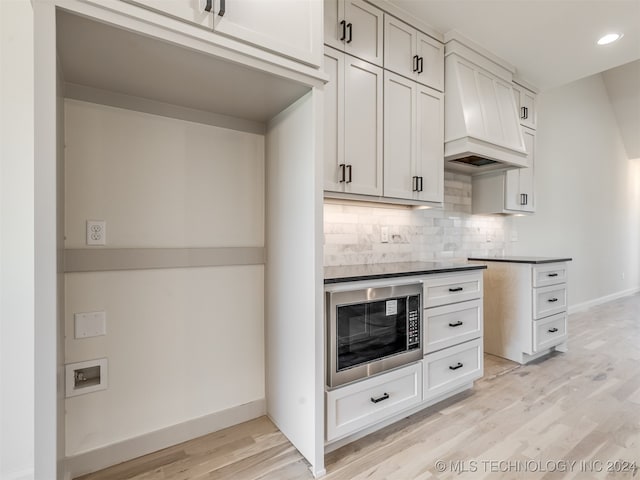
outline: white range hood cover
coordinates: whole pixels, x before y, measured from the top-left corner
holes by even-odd
[[[445,168],[472,173],[479,173],[491,170],[527,167],[527,158],[514,93],[511,84],[515,68],[455,32],[445,35],[445,144],[444,148]]]

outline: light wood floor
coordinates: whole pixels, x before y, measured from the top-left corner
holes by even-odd
[[[525,366],[487,355],[485,362],[485,375],[472,390],[404,419],[393,425],[326,455],[327,480],[378,479],[400,480],[466,478],[473,479],[553,479],[640,478],[640,472],[616,461],[640,463],[640,295],[633,295],[571,316],[569,322],[570,336],[569,353],[556,353]],[[152,480],[257,479],[264,480],[311,479],[307,464],[296,450],[265,416],[258,419],[85,476],[82,480]],[[452,467],[472,469],[477,470],[460,474]]]

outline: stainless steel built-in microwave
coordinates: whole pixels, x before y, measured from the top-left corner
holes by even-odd
[[[379,283],[353,285],[349,288],[342,285],[330,286],[326,288],[327,356],[327,369],[326,382],[328,387],[332,388],[380,373],[421,359],[423,355],[422,346],[422,282],[381,286]]]

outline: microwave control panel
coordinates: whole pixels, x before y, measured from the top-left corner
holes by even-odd
[[[421,308],[419,296],[412,296],[408,298],[408,311],[407,334],[407,343],[408,349],[419,348],[420,344],[420,312]]]

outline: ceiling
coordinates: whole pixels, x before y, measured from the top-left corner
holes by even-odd
[[[543,91],[640,59],[640,0],[387,0],[443,33],[456,30],[516,67],[520,76]],[[617,42],[606,46],[598,46],[595,41],[608,32],[622,32],[625,36]]]

